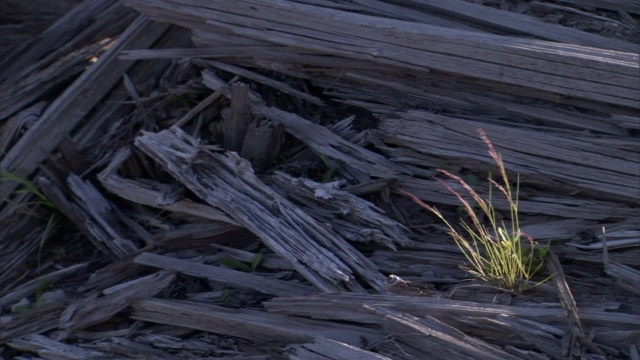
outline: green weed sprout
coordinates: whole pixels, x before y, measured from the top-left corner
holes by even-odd
[[[12,181],[22,185],[22,188],[14,192],[16,194],[31,194],[36,197],[36,201],[26,202],[20,205],[25,209],[29,206],[34,206],[41,205],[52,211],[51,214],[48,218],[45,228],[43,232],[38,250],[37,261],[39,270],[40,266],[41,251],[45,242],[54,231],[62,222],[62,216],[53,202],[46,197],[37,187],[34,183],[25,178],[19,176],[11,172],[3,170],[0,174],[0,182],[5,181]],[[35,212],[27,210],[32,216],[37,217]]]
[[[448,221],[438,209],[426,204],[411,193],[400,191],[405,195],[443,221],[447,228],[449,234],[463,253],[470,265],[460,267],[471,275],[492,285],[508,291],[521,292],[539,285],[551,277],[536,283],[530,281],[542,265],[548,251],[548,246],[540,246],[529,236],[521,231],[519,224],[518,211],[519,175],[516,184],[515,194],[510,184],[501,157],[482,129],[478,129],[480,136],[489,149],[489,154],[497,165],[499,173],[498,181],[489,176],[489,194],[487,199],[482,198],[467,182],[460,177],[444,170],[437,170],[442,174],[461,185],[466,192],[474,200],[470,202],[443,180],[436,178],[450,193],[456,196],[469,220],[460,220],[461,232]],[[508,201],[510,212],[510,226],[497,217],[492,201],[492,192],[495,187]],[[486,220],[486,225],[481,222],[481,218]]]

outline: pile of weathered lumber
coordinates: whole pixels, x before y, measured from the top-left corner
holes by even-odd
[[[638,357],[640,280],[640,28],[640,10],[631,1],[539,2],[397,0],[109,0],[61,1],[40,24],[41,34],[6,37],[0,80],[0,357],[37,353],[40,358],[212,358],[216,357],[314,359],[537,359]],[[501,154],[510,177],[519,180],[519,207],[523,231],[552,247],[544,272],[555,277],[523,295],[499,291],[475,281],[459,268],[466,260],[438,224],[399,192],[408,192],[440,208],[455,222],[459,200],[437,178],[439,168],[461,176],[489,197],[487,174],[496,168],[477,129],[482,129]],[[11,15],[35,11],[13,1]],[[506,199],[492,198],[498,212],[510,209]]]

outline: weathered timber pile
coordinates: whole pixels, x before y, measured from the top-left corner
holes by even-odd
[[[7,1],[1,24],[0,111],[0,358],[85,359],[101,358],[368,359],[640,359],[640,92],[640,10],[633,1],[595,0],[586,1],[278,0],[86,0],[50,2]],[[503,292],[470,278],[460,267],[466,259],[439,224],[401,193],[410,193],[457,221],[459,201],[437,179],[440,168],[462,177],[488,197],[488,173],[496,170],[477,129],[482,129],[500,152],[510,178],[519,180],[519,206],[522,230],[552,248],[539,279],[555,273],[551,280],[523,294]],[[497,197],[492,200],[497,210],[508,213],[508,202]]]

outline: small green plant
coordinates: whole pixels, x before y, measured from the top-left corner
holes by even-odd
[[[40,205],[52,211],[46,223],[41,239],[38,251],[37,259],[39,269],[40,265],[41,252],[45,242],[62,222],[62,216],[53,202],[46,197],[37,187],[34,183],[11,172],[7,171],[2,171],[0,174],[0,181],[11,181],[16,182],[22,186],[22,188],[15,191],[15,194],[31,193],[37,200],[21,204],[25,209],[31,205],[35,206]],[[35,217],[38,217],[36,213],[28,209],[28,213]]]
[[[452,237],[470,264],[461,268],[476,277],[494,286],[510,291],[521,292],[545,282],[549,277],[537,283],[532,283],[531,279],[542,266],[549,246],[540,246],[529,236],[521,231],[519,224],[518,210],[519,176],[516,184],[515,193],[512,189],[501,157],[483,131],[478,129],[480,136],[489,149],[489,154],[497,165],[499,173],[498,181],[489,176],[489,194],[487,199],[482,198],[464,179],[444,170],[438,171],[450,179],[458,183],[474,201],[469,201],[445,181],[435,178],[442,184],[459,200],[468,220],[460,220],[461,232],[447,220],[438,209],[424,203],[411,193],[401,192],[443,221]],[[510,213],[510,221],[508,225],[498,217],[492,203],[493,188],[498,189],[508,202]],[[487,225],[482,223],[481,218],[485,219]]]
[[[232,269],[250,273],[254,272],[263,261],[264,255],[262,252],[257,252],[252,258],[250,262],[246,262],[230,257],[225,257],[220,259],[219,262],[220,264]],[[231,293],[228,289],[224,289],[218,301],[221,302],[226,302],[230,299]]]
[[[327,169],[327,171],[325,172],[321,181],[321,183],[326,183],[330,182],[333,178],[335,174],[338,169],[337,167],[331,165],[327,159],[324,154],[320,153],[319,157],[322,161]]]
[[[228,289],[224,289],[219,299],[217,300],[220,302],[226,302],[230,297],[230,293]]]
[[[219,260],[220,264],[221,264],[229,268],[250,273],[255,271],[262,261],[264,256],[263,252],[259,252],[254,255],[250,262],[246,262],[235,259],[230,257],[226,257]]]
[[[27,179],[19,176],[9,171],[3,170],[0,176],[0,181],[12,181],[22,185],[21,189],[15,191],[15,194],[31,193],[38,199],[35,201],[22,204],[26,206],[33,205],[43,205],[48,208],[52,209],[56,209],[55,205],[41,192],[38,189],[36,185]]]

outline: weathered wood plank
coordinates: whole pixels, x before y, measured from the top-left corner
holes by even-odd
[[[2,64],[0,74],[1,81],[8,79],[14,81],[24,76],[33,70],[33,65],[39,60],[49,53],[57,50],[65,45],[82,30],[87,27],[87,24],[95,21],[101,14],[103,15],[108,8],[123,7],[122,2],[118,0],[90,0],[81,2],[59,19],[47,29],[29,43],[27,47],[17,49],[6,55],[0,64]]]
[[[640,271],[637,270],[629,266],[615,262],[611,262],[605,265],[605,272],[609,275],[616,279],[616,283],[621,287],[634,294],[640,295]]]
[[[46,94],[77,77],[90,63],[88,59],[94,56],[100,56],[114,42],[108,42],[89,45],[70,54],[66,57],[61,58],[46,68],[36,73],[36,71],[25,79],[13,82],[10,81],[0,84],[0,120],[4,120],[18,111],[40,99],[44,98]]]
[[[577,5],[583,7],[593,7],[611,10],[616,11],[621,10],[637,14],[640,14],[640,8],[635,0],[557,0],[560,2],[569,3]]]
[[[345,285],[353,291],[361,292],[365,290],[355,281],[354,272],[375,289],[380,290],[384,285],[384,278],[370,261],[334,232],[320,224],[283,197],[271,189],[255,176],[248,162],[238,157],[236,153],[217,154],[210,151],[177,127],[157,133],[145,133],[136,139],[135,144],[158,162],[177,179],[209,204],[219,208],[259,237],[268,247],[291,263],[308,280],[321,291],[338,291]]]
[[[391,358],[347,344],[333,340],[324,337],[316,336],[313,343],[298,344],[294,344],[289,347],[292,353],[288,355],[291,360],[351,360],[355,359],[362,360],[392,360]]]
[[[18,113],[5,121],[2,125],[0,135],[0,153],[5,154],[15,142],[19,140],[21,131],[33,125],[39,118],[46,107],[46,102],[40,102],[22,110]]]
[[[280,280],[267,278],[257,275],[234,270],[197,263],[145,252],[141,254],[134,259],[135,263],[164,269],[166,270],[179,272],[190,276],[201,277],[229,286],[239,288],[252,289],[267,294],[278,296],[291,296],[311,294],[316,293],[314,289],[307,285],[298,284]]]
[[[52,103],[38,121],[0,161],[0,169],[9,170],[20,176],[27,176],[33,172],[41,161],[48,155],[71,130],[120,79],[120,77],[133,63],[120,61],[116,58],[120,50],[128,48],[146,47],[153,43],[167,29],[167,25],[154,23],[145,16],[141,16],[121,35],[119,40],[94,64],[86,71]],[[4,203],[18,185],[14,183],[8,183],[0,187],[0,204]]]
[[[94,325],[112,318],[114,315],[128,307],[132,302],[149,297],[152,297],[166,289],[175,279],[176,275],[169,271],[160,271],[155,273],[114,286],[101,292],[93,292],[77,300],[68,306],[62,313],[60,317],[59,328],[64,330],[60,337],[63,338],[68,336],[75,331]]]
[[[395,250],[397,245],[407,246],[412,243],[407,234],[409,230],[399,223],[386,216],[381,209],[369,202],[340,189],[340,182],[318,183],[308,179],[297,179],[277,171],[272,178],[279,189],[289,198],[299,204],[308,213],[322,223],[332,224],[332,228],[344,238],[355,242],[375,242]]]
[[[1,216],[4,220],[0,222],[0,226],[3,230],[0,234],[0,253],[3,254],[3,261],[0,261],[0,284],[7,284],[19,277],[22,276],[24,271],[21,268],[28,260],[31,254],[37,250],[42,240],[42,235],[45,230],[45,225],[34,225],[32,219],[19,213],[19,205],[9,206],[5,209],[7,213],[13,213],[13,216]],[[23,196],[20,200],[26,201],[30,201]]]
[[[42,188],[42,192],[51,200],[54,205],[84,233],[96,248],[112,259],[121,259],[136,252],[138,248],[134,242],[122,233],[114,213],[114,208],[93,185],[73,174],[68,177],[68,189],[61,189],[54,185],[49,179],[42,177],[38,178],[38,185]],[[76,198],[71,201],[65,195],[65,190],[69,190]]]
[[[132,317],[139,320],[184,327],[220,334],[235,336],[257,342],[307,343],[313,341],[315,336],[321,336],[338,341],[357,346],[365,339],[369,344],[381,339],[380,331],[359,326],[324,322],[323,321],[292,317],[253,310],[228,308],[207,304],[185,301],[161,299],[148,299],[134,303],[134,313]]]
[[[430,316],[417,317],[390,309],[374,306],[370,306],[371,309],[384,315],[383,326],[386,337],[408,345],[421,351],[425,355],[424,359],[440,359],[444,358],[459,359],[514,360],[521,359],[483,341],[465,334],[461,331]]]
[[[0,343],[6,342],[12,339],[31,334],[49,331],[58,327],[60,317],[65,305],[61,303],[52,303],[39,308],[33,309],[20,314],[4,315],[0,318]]]
[[[86,263],[78,263],[70,266],[38,277],[25,283],[0,297],[0,308],[16,302],[25,297],[31,296],[37,293],[37,289],[43,283],[54,285],[60,280],[69,276],[74,275],[78,272],[86,269],[89,263],[85,262]]]
[[[167,188],[168,185],[158,183],[154,184],[123,178],[117,174],[117,170],[126,159],[130,156],[131,152],[128,148],[123,148],[114,154],[109,164],[103,171],[98,174],[98,178],[102,185],[110,192],[124,199],[140,204],[170,211],[188,214],[204,218],[215,221],[219,221],[234,225],[238,225],[238,223],[217,209],[211,206],[181,199],[171,204],[159,204],[158,201],[163,194],[162,190]]]
[[[455,321],[463,321],[471,316],[481,318],[492,318],[503,315],[515,316],[556,326],[566,324],[566,314],[562,309],[556,306],[552,307],[538,307],[495,305],[464,301],[426,297],[406,296],[387,294],[335,293],[293,298],[275,298],[264,303],[266,309],[274,313],[313,317],[311,318],[351,321],[374,324],[379,324],[383,317],[379,314],[374,314],[364,308],[363,305],[376,305],[388,307],[416,316],[430,315],[442,321],[446,320],[451,325],[455,326]],[[598,309],[581,308],[580,313],[580,319],[585,326],[611,326],[623,329],[634,329],[640,321],[640,316],[626,313],[605,311]]]
[[[449,159],[459,159],[465,162],[460,164],[476,170],[485,170],[493,166],[485,145],[477,134],[477,129],[482,128],[503,157],[507,171],[520,174],[522,183],[535,182],[543,186],[554,187],[557,182],[564,188],[582,191],[589,195],[606,200],[614,199],[629,203],[640,204],[640,169],[637,165],[637,159],[640,154],[637,149],[618,149],[594,143],[591,137],[564,136],[560,133],[541,132],[530,129],[510,127],[443,116],[423,111],[409,111],[392,118],[382,120],[379,126],[381,139],[390,143],[413,149],[419,152]]]
[[[354,144],[338,136],[325,127],[311,122],[295,114],[260,104],[253,104],[253,113],[282,124],[285,131],[303,142],[319,155],[332,159],[337,162],[345,176],[356,179],[361,182],[369,180],[371,176],[383,178],[393,178],[401,173],[410,173],[410,171],[390,161],[381,155]]]
[[[640,109],[640,89],[636,88],[640,77],[638,70],[638,55],[634,53],[610,52],[604,53],[598,49],[470,32],[351,13],[279,0],[259,1],[246,0],[229,3],[207,4],[206,9],[198,0],[182,0],[179,4],[160,1],[132,0],[129,4],[161,20],[175,22],[176,13],[193,20],[192,27],[210,31],[224,31],[247,37],[293,47],[315,50],[327,54],[367,60],[409,70],[428,71],[432,69],[541,91]],[[350,36],[344,36],[347,25]],[[287,18],[286,24],[276,20]],[[322,16],[323,22],[315,21]]]
[[[559,194],[551,194],[549,187],[546,194],[526,194],[527,189],[523,186],[518,209],[523,213],[538,215],[551,215],[566,218],[590,220],[625,219],[639,218],[639,209],[613,201],[596,200],[591,197],[584,198],[562,195],[565,191],[559,190]],[[421,199],[430,203],[436,203],[459,206],[459,199],[447,190],[442,184],[435,180],[430,180],[401,176],[397,181],[395,187],[411,193]],[[492,201],[496,209],[509,210],[509,205],[505,198],[496,197]],[[448,184],[459,190],[463,189],[456,183],[449,180]],[[479,193],[488,196],[486,189],[478,189]],[[459,161],[456,165],[467,166],[466,162]],[[490,165],[483,169],[476,169],[480,171],[487,171]],[[525,176],[520,179],[525,183]],[[548,183],[542,185],[548,187]]]
[[[620,40],[605,37],[566,27],[558,24],[548,23],[532,17],[508,11],[497,9],[491,7],[459,0],[440,1],[434,0],[401,0],[400,3],[440,13],[447,17],[452,17],[488,26],[492,28],[509,31],[511,33],[527,35],[541,39],[554,41],[562,43],[580,45],[633,53],[640,51],[640,45]]]
[[[282,92],[304,100],[312,104],[319,106],[323,106],[325,105],[322,100],[315,96],[300,91],[295,89],[289,85],[251,71],[232,65],[216,61],[207,61],[207,64],[224,71],[226,71],[243,77],[272,87]]]

